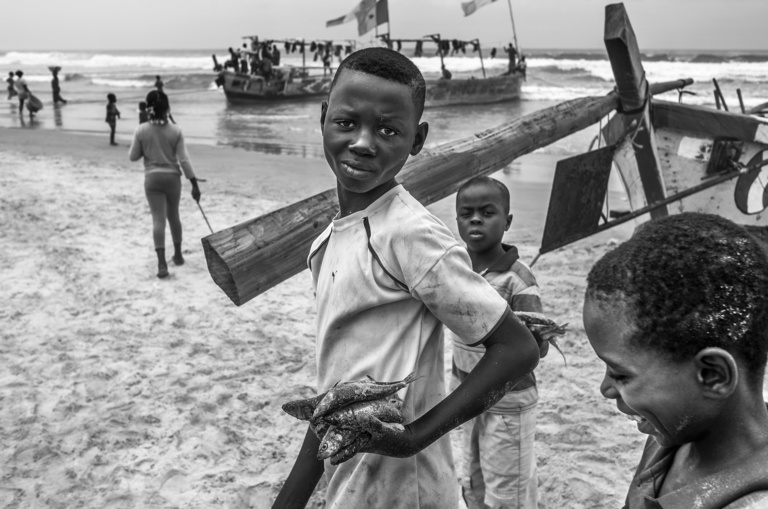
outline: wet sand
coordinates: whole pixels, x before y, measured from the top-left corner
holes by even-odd
[[[0,129],[0,200],[3,282],[0,286],[2,334],[0,354],[0,508],[108,508],[255,508],[270,507],[297,454],[306,427],[279,409],[283,402],[314,394],[314,299],[307,270],[241,307],[235,307],[209,277],[199,239],[209,233],[185,182],[181,207],[186,265],[170,266],[171,276],[165,280],[155,278],[156,261],[151,238],[151,219],[143,192],[142,164],[127,162],[128,139],[119,147],[108,147],[106,137]],[[604,367],[590,349],[583,332],[581,309],[586,274],[593,261],[616,243],[609,238],[589,239],[541,258],[534,268],[542,289],[546,313],[558,321],[569,322],[571,331],[560,341],[569,365],[554,351],[538,367],[540,398],[537,444],[541,508],[614,508],[621,505],[645,438],[598,391]],[[215,230],[264,213],[332,186],[334,180],[323,160],[272,156],[194,145],[190,149],[193,165],[204,179],[202,204]],[[534,242],[518,243],[523,259],[530,261],[539,249]],[[518,165],[542,164],[541,156],[522,157]],[[309,507],[323,507],[320,485]],[[530,196],[532,206],[541,205],[541,196]],[[446,345],[446,373],[451,345]]]

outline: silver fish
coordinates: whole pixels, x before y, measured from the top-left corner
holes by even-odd
[[[311,419],[317,419],[344,407],[351,403],[356,402],[373,400],[390,396],[408,385],[419,378],[414,371],[401,381],[389,382],[378,382],[369,377],[369,380],[362,380],[338,383],[327,392],[315,409]]]

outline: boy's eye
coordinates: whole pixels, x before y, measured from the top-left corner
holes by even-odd
[[[607,374],[609,378],[619,383],[624,382],[628,379],[625,375],[622,375],[615,373],[608,372]]]
[[[394,129],[393,129],[389,127],[383,126],[379,128],[379,132],[386,136],[393,136],[399,133]]]
[[[494,211],[492,210],[485,210],[484,213],[485,216],[490,216],[494,215]]]
[[[341,127],[346,128],[350,128],[353,126],[353,122],[350,120],[337,120],[335,123]]]

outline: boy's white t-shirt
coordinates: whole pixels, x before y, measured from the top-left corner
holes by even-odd
[[[317,359],[319,392],[326,391],[337,382],[361,379],[370,376],[378,381],[389,382],[404,379],[411,371],[422,377],[401,392],[405,422],[411,422],[440,402],[445,396],[442,323],[470,344],[479,343],[487,337],[501,321],[508,309],[507,302],[480,276],[473,271],[468,254],[446,227],[401,186],[396,186],[364,210],[334,221],[314,242],[308,259],[317,296]],[[326,461],[327,508],[448,508],[457,505],[457,490],[450,440],[446,435],[416,455],[408,458],[395,458],[362,453],[334,468]]]

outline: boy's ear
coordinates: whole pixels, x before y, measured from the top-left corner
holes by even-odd
[[[700,350],[694,360],[696,366],[697,380],[705,397],[717,399],[724,399],[728,397],[735,391],[739,381],[739,372],[737,363],[730,353],[721,348],[715,347],[710,347]]]
[[[323,129],[327,111],[328,107],[328,101],[323,101],[321,105],[321,116],[320,120],[321,126],[321,130]]]
[[[418,125],[414,139],[414,141],[411,148],[410,155],[415,156],[421,151],[426,140],[429,129],[429,126],[427,122],[423,122]]]
[[[508,231],[509,227],[510,228],[513,218],[513,213],[512,215],[511,213],[507,215],[506,220],[505,231]]]

